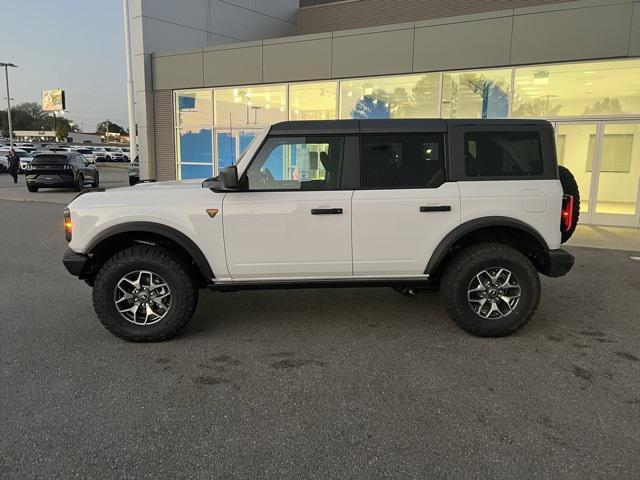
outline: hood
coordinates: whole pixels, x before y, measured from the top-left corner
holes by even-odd
[[[186,189],[203,188],[202,183],[204,179],[194,179],[192,180],[177,180],[171,181],[151,182],[139,183],[131,187],[121,187],[107,190],[112,192],[123,191],[129,191],[133,192],[138,191],[151,191],[175,189]]]

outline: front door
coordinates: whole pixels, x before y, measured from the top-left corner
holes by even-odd
[[[228,270],[233,280],[322,279],[352,276],[351,221],[351,202],[352,190],[341,190],[340,181],[345,137],[337,136],[270,137],[248,168],[241,191],[227,193],[223,202],[224,238]]]
[[[395,277],[422,276],[428,261],[440,240],[460,223],[460,195],[457,183],[445,183],[443,134],[422,134],[361,135],[361,188],[354,192],[352,204],[353,214],[353,224],[354,276],[377,277]]]

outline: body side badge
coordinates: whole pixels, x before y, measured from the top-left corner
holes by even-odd
[[[210,218],[214,218],[217,214],[219,210],[216,208],[208,208],[210,209],[206,209],[206,213],[208,214]]]

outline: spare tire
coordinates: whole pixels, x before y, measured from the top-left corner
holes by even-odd
[[[580,197],[578,185],[573,175],[569,169],[563,166],[559,166],[559,178],[565,195],[569,195],[574,196],[572,221],[569,229],[565,231],[562,231],[561,242],[564,243],[570,239],[576,228],[578,222],[580,210]]]

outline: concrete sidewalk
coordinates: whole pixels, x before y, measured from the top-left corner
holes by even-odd
[[[575,246],[635,252],[640,253],[640,229],[635,228],[617,227],[608,227],[585,225],[578,225],[573,237],[567,243],[568,246]]]

